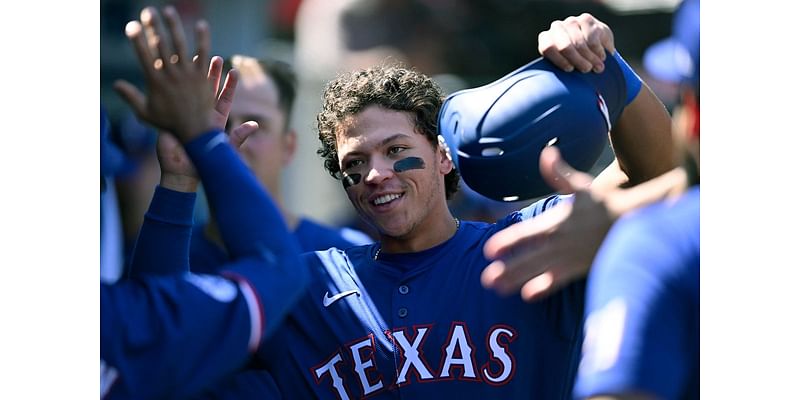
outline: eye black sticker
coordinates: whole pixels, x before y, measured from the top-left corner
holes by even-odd
[[[412,169],[424,169],[425,165],[424,161],[418,157],[408,157],[403,159],[396,162],[393,168],[395,172],[401,172]]]
[[[348,189],[350,187],[359,183],[361,179],[361,174],[353,174],[349,175],[343,175],[341,180],[343,185],[344,189]]]

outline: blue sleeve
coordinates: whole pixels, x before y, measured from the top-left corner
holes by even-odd
[[[521,220],[531,219],[551,208],[564,201],[572,201],[573,195],[552,195],[541,199],[520,210],[518,219]]]
[[[189,248],[192,226],[192,222],[196,193],[183,193],[157,186],[149,208],[144,218],[132,255],[130,269],[130,277],[141,277],[149,275],[162,275],[179,274],[189,271]]]
[[[699,375],[699,347],[699,252],[696,257],[680,245],[681,239],[693,236],[691,228],[678,237],[678,244],[658,232],[669,231],[669,221],[647,226],[634,220],[622,220],[613,227],[598,254],[589,276],[585,328],[584,349],[574,393],[577,398],[585,398],[593,395],[644,392],[666,399],[682,398],[687,390],[691,392],[693,374]],[[689,288],[696,281],[697,302],[695,305]],[[699,218],[696,233],[699,238]]]
[[[642,80],[624,59],[618,51],[615,51],[613,55],[614,58],[618,63],[622,72],[626,85],[626,105],[630,104],[636,97],[640,91],[642,86]]]
[[[243,277],[262,298],[262,311],[265,322],[265,334],[269,336],[304,290],[309,278],[308,267],[300,261],[300,249],[297,240],[289,231],[282,217],[274,203],[246,165],[227,143],[227,135],[220,131],[213,131],[202,135],[185,145],[188,154],[192,160],[202,180],[209,203],[215,214],[217,224],[231,259],[236,260],[243,257],[256,257],[265,261],[264,273],[248,275],[247,271],[238,271],[237,267],[225,268],[228,274],[242,273]]]
[[[227,143],[227,135],[220,131],[211,131],[184,145],[202,179],[204,188],[224,242],[232,259],[247,255],[273,253],[300,253],[299,246],[289,231],[275,204],[232,148]]]
[[[216,207],[219,227],[234,262],[224,265],[220,276],[187,274],[167,276],[144,276],[112,286],[101,285],[101,377],[101,386],[108,390],[110,395],[122,398],[180,398],[194,393],[240,367],[275,328],[304,290],[309,278],[307,267],[301,263],[296,240],[289,233],[275,206],[247,168],[226,142],[223,132],[210,132],[190,142],[185,147],[199,173],[211,204]],[[165,255],[159,250],[147,251],[143,255],[157,258]],[[174,243],[175,237],[164,243],[150,242],[165,249]],[[166,207],[167,214],[177,211],[176,207]],[[189,254],[182,248],[173,254]],[[172,213],[172,222],[182,218]],[[155,259],[156,266],[165,264]],[[160,210],[158,202],[153,208]]]
[[[205,226],[198,226],[193,229],[190,247],[190,259],[191,271],[194,273],[204,273],[211,274],[218,273],[219,270],[230,258],[225,249],[213,242],[205,236]]]
[[[114,285],[101,284],[101,393],[105,392],[111,398],[181,398],[199,391],[243,366],[263,338],[262,331],[263,325],[258,308],[262,301],[246,282],[217,276],[186,274],[182,276],[155,276],[142,279],[130,279]],[[230,266],[239,270],[240,275],[263,275],[264,261],[252,259],[244,259]]]

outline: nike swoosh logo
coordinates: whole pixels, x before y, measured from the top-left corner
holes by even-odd
[[[360,296],[359,290],[349,290],[337,294],[332,296],[326,290],[323,300],[323,306],[327,308],[333,303],[338,300],[342,298],[352,294],[356,294]]]

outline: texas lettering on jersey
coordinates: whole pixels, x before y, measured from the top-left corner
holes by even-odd
[[[374,356],[376,349],[375,339],[372,334],[358,339],[344,346],[325,360],[309,369],[317,385],[327,385],[341,399],[352,399],[351,393],[362,393],[367,396],[406,385],[415,380],[421,383],[455,379],[487,383],[491,385],[502,385],[513,379],[515,368],[515,360],[510,348],[511,343],[517,338],[517,333],[512,327],[504,325],[493,325],[486,334],[484,341],[488,356],[487,360],[475,360],[476,348],[466,322],[453,322],[445,341],[441,345],[441,355],[438,367],[422,349],[434,325],[420,325],[409,328],[405,327],[383,332],[394,346],[399,357],[395,376],[388,377],[382,376],[376,367]],[[357,392],[347,385],[345,381],[358,385]]]

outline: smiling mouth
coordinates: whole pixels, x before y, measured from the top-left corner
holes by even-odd
[[[373,206],[380,206],[388,204],[397,199],[403,196],[401,195],[403,194],[388,194],[379,197],[372,201]]]

